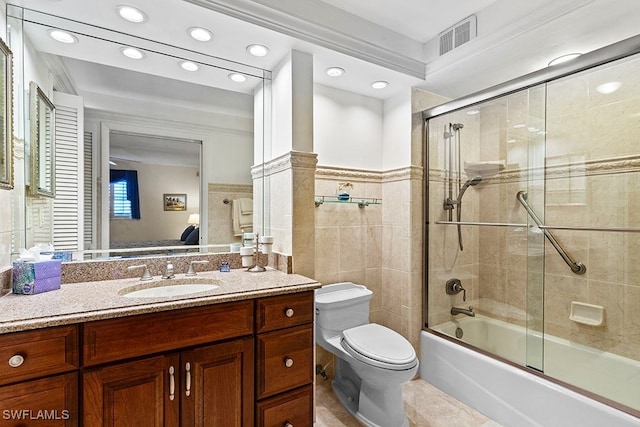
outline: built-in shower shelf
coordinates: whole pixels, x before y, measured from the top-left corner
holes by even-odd
[[[604,317],[604,307],[602,306],[573,301],[571,303],[570,320],[579,323],[591,326],[598,326],[602,325]]]
[[[362,198],[350,197],[347,199],[338,199],[337,196],[315,196],[315,206],[318,207],[325,203],[350,204],[356,204],[359,208],[363,208],[370,205],[378,205],[382,204],[382,199],[376,198]]]
[[[455,225],[478,226],[484,226],[505,227],[527,227],[527,224],[515,223],[504,223],[482,222],[458,221],[435,221],[435,224],[440,225]]]

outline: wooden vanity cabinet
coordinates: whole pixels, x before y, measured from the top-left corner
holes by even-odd
[[[314,315],[313,290],[296,293],[94,321],[78,324],[0,335],[0,425],[11,427],[130,427],[206,427],[227,426],[311,427],[313,423],[313,325]]]
[[[87,427],[143,426],[160,427],[185,426],[251,426],[253,422],[254,388],[253,300],[200,307],[91,322],[83,325],[83,352],[85,365],[97,365],[83,371],[83,425]],[[132,361],[120,361],[126,358],[140,358]]]
[[[251,426],[253,421],[253,341],[251,337],[180,352],[99,368],[83,373],[84,408],[83,419],[85,427],[130,426],[168,427],[179,426]]]
[[[313,387],[314,371],[313,344],[314,296],[313,291],[258,299],[256,305],[256,319],[257,323],[256,348],[256,425],[260,427],[311,427],[313,423]]]

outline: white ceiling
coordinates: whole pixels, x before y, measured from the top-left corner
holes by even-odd
[[[425,43],[438,36],[443,30],[452,26],[467,17],[483,9],[497,0],[405,0],[390,2],[386,0],[321,0],[327,3],[412,39]]]
[[[147,111],[188,122],[207,122],[213,113],[219,117],[237,117],[237,126],[248,128],[253,113],[252,92],[259,79],[251,78],[246,84],[236,85],[226,78],[230,67],[251,74],[274,69],[292,49],[308,52],[314,56],[314,79],[316,83],[384,100],[417,87],[451,98],[461,97],[542,68],[553,58],[569,52],[587,52],[638,34],[640,1],[636,0],[381,0],[7,0],[12,4],[116,31],[118,43],[107,43],[79,35],[79,45],[63,46],[48,38],[44,27],[28,29],[32,44],[47,54],[49,64],[57,68],[57,75],[83,97],[88,108],[104,111],[120,101],[125,101],[121,114],[129,107]],[[471,15],[477,16],[477,38],[442,56],[438,56],[438,34]],[[133,42],[149,50],[146,60],[136,62],[122,57],[118,47],[129,42],[127,34],[146,39]],[[124,3],[143,9],[149,19],[144,24],[132,24],[116,16],[116,6]],[[207,66],[195,73],[186,73],[176,66],[177,57],[198,60],[203,64],[220,65],[223,69]],[[214,41],[203,43],[192,40],[186,33],[191,26],[202,26],[214,32]],[[251,43],[266,44],[271,53],[263,58],[251,57],[244,48]],[[325,69],[333,66],[343,67],[347,72],[339,78],[327,77]],[[388,88],[376,91],[369,86],[374,80],[386,80],[391,84]],[[172,52],[174,58],[153,54],[154,50]]]
[[[550,59],[564,53],[578,51],[585,52],[637,34],[640,1],[634,0],[418,0],[232,0],[130,0],[123,2],[142,8],[150,18],[146,24],[132,24],[124,21],[115,14],[115,8],[122,0],[8,0],[12,3],[192,50],[269,70],[274,68],[290,49],[304,50],[314,55],[314,79],[318,83],[382,99],[386,99],[413,86],[418,86],[450,98],[459,97],[543,67]],[[435,38],[438,33],[472,14],[476,14],[478,21],[478,38],[441,57],[435,54]],[[212,30],[216,36],[212,42],[202,43],[189,39],[185,30],[192,26],[203,26]],[[266,58],[253,58],[244,50],[249,43],[264,43],[272,50]],[[348,70],[342,78],[332,80],[323,71],[330,66],[340,66]],[[387,80],[392,84],[381,92],[368,87],[373,80]],[[405,63],[424,70],[422,78],[406,71]],[[243,22],[229,15],[245,17],[252,22]],[[105,53],[101,62],[110,62]]]

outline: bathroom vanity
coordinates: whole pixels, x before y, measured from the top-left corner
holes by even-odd
[[[0,416],[8,426],[113,426],[117,425],[146,426],[311,426],[313,422],[313,292],[320,284],[304,277],[273,271],[256,275],[241,271],[230,274],[213,272],[200,275],[201,280],[215,280],[220,286],[216,290],[178,299],[153,298],[149,301],[123,297],[122,290],[137,286],[133,279],[64,285],[60,291],[34,296],[7,295],[0,299],[0,310],[20,303],[23,307],[12,312],[33,310],[34,319],[7,321],[6,312],[0,316]],[[85,302],[92,310],[84,311],[83,304],[69,300],[69,314],[61,306],[53,307],[57,300],[72,299],[78,291],[93,295],[93,302]]]

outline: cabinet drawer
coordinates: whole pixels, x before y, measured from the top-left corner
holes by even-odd
[[[69,373],[41,379],[29,381],[7,386],[0,387],[0,424],[4,427],[78,427],[78,373]]]
[[[83,365],[86,366],[182,348],[252,334],[253,330],[253,301],[249,300],[208,306],[90,322],[83,326]]]
[[[256,426],[261,427],[283,427],[287,426],[296,427],[313,427],[313,387],[310,385],[297,390],[276,396],[259,402],[256,407]]]
[[[300,325],[312,322],[314,317],[314,291],[290,294],[259,299],[257,302],[256,313],[256,328],[258,333]]]
[[[258,399],[311,383],[313,379],[313,325],[303,326],[259,335],[257,339],[257,395]]]
[[[47,375],[71,371],[78,368],[78,338],[77,327],[74,325],[0,335],[0,384],[6,384]]]

